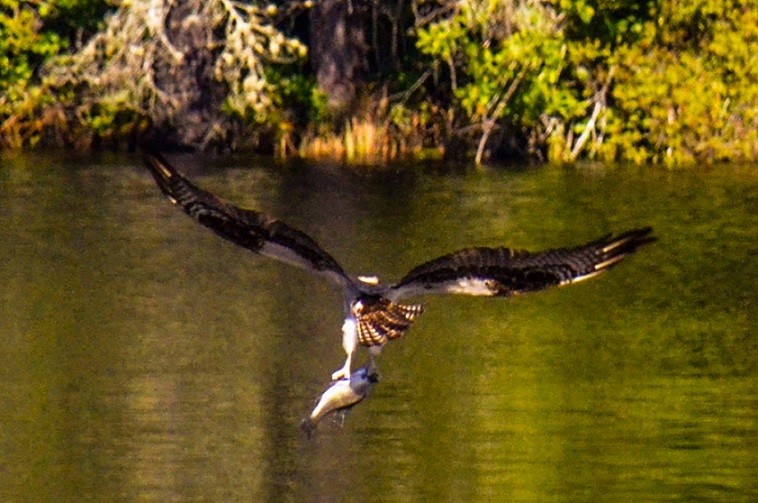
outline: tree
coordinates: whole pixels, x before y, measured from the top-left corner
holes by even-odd
[[[477,163],[494,129],[504,131],[512,138],[521,135],[530,155],[562,162],[588,157],[679,164],[704,159],[754,159],[758,154],[758,63],[758,9],[748,0],[696,0],[688,3],[671,0],[643,0],[639,2],[581,0],[439,0],[450,8],[418,31],[419,50],[448,67],[451,109],[464,115],[459,131],[478,131]]]
[[[310,56],[319,90],[328,97],[328,106],[332,115],[339,116],[352,112],[351,108],[368,69],[366,37],[365,4],[363,0],[346,1],[342,0],[323,0],[314,4],[310,14],[311,47]]]
[[[44,84],[62,94],[67,88],[73,98],[69,103],[70,116],[78,117],[101,138],[134,135],[147,121],[164,141],[203,149],[211,144],[234,145],[241,120],[263,121],[271,109],[274,90],[266,75],[265,64],[290,61],[306,56],[306,48],[298,40],[286,37],[272,25],[277,9],[261,2],[240,2],[232,0],[133,0],[122,2],[117,10],[107,18],[105,28],[72,55],[54,59],[46,68]]]

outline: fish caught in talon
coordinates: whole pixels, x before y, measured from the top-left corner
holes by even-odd
[[[353,372],[349,378],[343,378],[333,381],[329,388],[323,393],[310,415],[302,421],[301,428],[305,431],[309,438],[311,437],[321,419],[333,412],[345,412],[368,396],[373,387],[379,380],[379,376],[373,365],[366,365]]]

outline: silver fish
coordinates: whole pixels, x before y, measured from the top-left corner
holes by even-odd
[[[349,378],[343,378],[333,381],[329,388],[325,390],[309,417],[302,421],[301,427],[310,438],[318,423],[322,418],[333,412],[346,410],[354,406],[367,397],[373,387],[379,381],[379,376],[374,367],[370,364],[356,370]]]

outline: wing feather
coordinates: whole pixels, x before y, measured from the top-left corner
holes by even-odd
[[[310,237],[276,219],[253,210],[236,207],[195,186],[180,174],[157,152],[145,152],[144,161],[162,192],[196,221],[209,228],[218,235],[255,253],[271,257],[302,268],[313,271],[342,286],[349,284],[350,280],[339,264]]]
[[[392,302],[382,297],[372,299],[364,299],[352,307],[357,319],[358,340],[364,346],[382,346],[390,340],[402,337],[416,318],[423,313],[423,306],[416,304],[406,305]]]
[[[463,249],[424,263],[414,268],[390,289],[389,298],[395,299],[428,293],[456,293],[472,295],[509,296],[577,282],[593,277],[612,267],[644,245],[655,241],[650,227],[631,230],[617,236],[608,235],[584,245],[572,248],[564,248],[535,252],[505,248],[488,248],[480,247]]]

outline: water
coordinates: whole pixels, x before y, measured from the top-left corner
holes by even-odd
[[[0,164],[0,501],[755,501],[758,497],[756,361],[757,166],[724,166],[695,172],[595,166],[467,172],[431,169],[370,175],[311,165],[269,166],[257,159],[171,156],[198,184],[246,206],[262,209],[311,234],[350,271],[396,279],[417,263],[467,245],[503,245],[531,249],[578,244],[610,232],[652,224],[660,240],[600,279],[510,300],[445,296],[427,299],[427,310],[404,339],[387,347],[380,360],[382,379],[372,395],[348,415],[343,427],[325,420],[310,443],[297,427],[343,358],[339,337],[340,296],[319,278],[242,250],[213,236],[167,203],[135,156],[102,155],[84,159],[62,155],[3,155]]]

